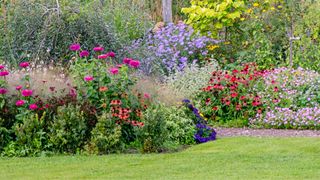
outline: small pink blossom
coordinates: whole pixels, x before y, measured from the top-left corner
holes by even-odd
[[[123,61],[124,64],[128,64],[131,63],[129,62],[133,60],[129,58],[124,58]]]
[[[93,76],[88,76],[90,75],[86,76],[85,75],[84,80],[87,82],[94,80]]]
[[[24,91],[23,89],[21,93],[22,95],[23,96],[25,97],[32,96],[33,92],[33,91],[28,89],[24,89]]]
[[[23,100],[19,100],[17,101],[16,102],[16,106],[18,106],[19,107],[24,105],[25,103],[25,101]]]
[[[0,65],[0,69],[4,69],[6,67],[4,65]]]
[[[29,62],[22,62],[18,65],[22,68],[25,68],[29,66],[30,65]]]
[[[114,58],[115,57],[115,53],[111,51],[112,52],[108,52],[107,55],[110,57]]]
[[[7,89],[3,88],[0,88],[0,94],[6,94],[7,93]]]
[[[119,69],[117,68],[112,68],[109,70],[111,74],[115,75],[119,73]]]
[[[9,72],[7,71],[1,71],[0,74],[0,76],[5,76],[9,75]]]
[[[18,91],[22,89],[22,87],[23,86],[20,85],[16,86],[16,90],[18,90]]]
[[[79,55],[80,55],[81,59],[83,57],[88,57],[89,56],[89,52],[86,50],[82,50],[84,51],[81,51]]]
[[[98,47],[94,47],[93,50],[96,52],[100,52],[104,50],[104,48],[100,46],[96,46]]]
[[[72,88],[71,88],[69,92],[69,95],[73,97],[76,97],[77,95],[76,89]]]
[[[151,97],[150,94],[146,93],[144,93],[144,98],[149,99]]]
[[[30,104],[29,107],[30,110],[35,110],[39,107],[35,104]]]
[[[109,57],[109,55],[107,54],[101,54],[103,55],[99,55],[98,58],[99,59],[105,59]]]
[[[131,60],[129,63],[130,66],[134,68],[136,68],[140,66],[140,62],[137,60]]]
[[[72,51],[79,51],[81,47],[80,44],[77,43],[75,44],[70,45],[69,49]]]

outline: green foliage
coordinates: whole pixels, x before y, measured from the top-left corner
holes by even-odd
[[[182,12],[188,15],[187,24],[191,24],[194,28],[196,30],[206,34],[210,32],[213,37],[218,37],[219,31],[226,27],[234,26],[239,21],[242,14],[245,9],[245,0],[237,0],[233,1],[229,0],[220,0],[216,1],[204,0],[191,0],[191,7],[182,9]]]
[[[68,105],[66,106],[62,106],[57,108],[57,113],[54,118],[52,123],[49,128],[48,138],[50,146],[52,144],[52,149],[59,152],[66,152],[73,153],[83,146],[86,140],[86,130],[87,128],[86,123],[86,119],[84,118],[84,114],[81,110],[79,106]]]
[[[95,128],[92,130],[91,135],[91,140],[89,144],[89,148],[94,150],[95,154],[96,153],[102,154],[115,152],[121,149],[123,145],[121,141],[121,126],[117,124],[116,123],[109,114],[104,114],[99,117],[98,116],[98,121]]]
[[[160,152],[165,150],[169,147],[165,145],[171,144],[182,145],[189,144],[193,144],[194,140],[193,136],[195,131],[194,126],[192,119],[188,117],[185,113],[183,109],[179,109],[174,107],[166,107],[160,104],[149,108],[144,114],[144,127],[137,131],[138,137],[143,146],[142,151],[147,153],[154,152]]]
[[[17,123],[13,126],[12,130],[15,136],[15,141],[11,141],[4,149],[3,155],[12,156],[27,156],[38,155],[42,152],[47,148],[46,143],[47,145],[47,135],[45,131],[44,121],[45,113],[40,116],[37,114],[29,114],[23,117],[22,121],[16,122]],[[8,132],[7,130],[7,135],[5,139],[3,140],[8,140]]]

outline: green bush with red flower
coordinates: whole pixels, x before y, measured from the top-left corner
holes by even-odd
[[[195,99],[196,103],[204,117],[210,120],[215,121],[220,121],[224,122],[237,119],[247,119],[253,116],[258,113],[262,113],[266,106],[265,101],[253,88],[256,84],[262,77],[266,72],[258,70],[256,65],[252,63],[241,66],[231,71],[225,70],[220,70],[212,72],[212,75],[206,87],[202,88],[202,92],[198,93]]]

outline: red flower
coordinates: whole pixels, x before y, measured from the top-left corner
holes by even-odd
[[[231,101],[228,100],[224,103],[228,106],[229,106],[231,102]]]
[[[22,95],[23,96],[25,97],[32,96],[33,92],[32,90],[24,89],[24,91],[23,89],[21,93]]]
[[[278,92],[279,90],[277,86],[275,87],[274,88],[274,92]]]
[[[94,47],[93,49],[95,52],[99,52],[104,50],[104,48],[100,46],[96,46],[98,47]]]
[[[111,51],[112,52],[108,52],[107,55],[110,57],[114,58],[115,57],[115,53]]]
[[[134,68],[136,68],[140,66],[140,62],[136,60],[131,60],[129,63],[130,66]]]
[[[39,107],[35,104],[30,104],[29,107],[30,110],[35,110]]]
[[[247,98],[245,96],[241,96],[240,99],[241,100],[243,100]]]
[[[239,95],[235,92],[233,93],[231,93],[231,97],[235,98],[236,97]]]
[[[241,105],[239,104],[236,105],[236,109],[237,111],[241,110]]]
[[[130,64],[130,60],[131,61],[133,60],[129,58],[124,58],[123,61],[124,64]]]
[[[7,71],[1,71],[0,74],[0,76],[5,76],[9,75],[9,72]]]
[[[29,62],[21,62],[19,65],[20,67],[25,68],[29,66]]]
[[[235,69],[231,72],[234,74],[238,73],[239,71]]]
[[[217,105],[216,107],[215,105],[212,109],[212,110],[217,111],[218,109]]]
[[[103,55],[99,55],[98,58],[99,59],[105,59],[109,57],[109,55],[107,54],[101,54]]]

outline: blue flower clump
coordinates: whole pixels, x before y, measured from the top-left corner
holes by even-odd
[[[197,130],[194,136],[195,139],[197,143],[204,143],[210,141],[216,140],[216,131],[211,127],[207,125],[207,123],[199,113],[199,110],[192,105],[190,101],[191,100],[185,99],[182,102],[191,110],[196,117],[196,130]]]

